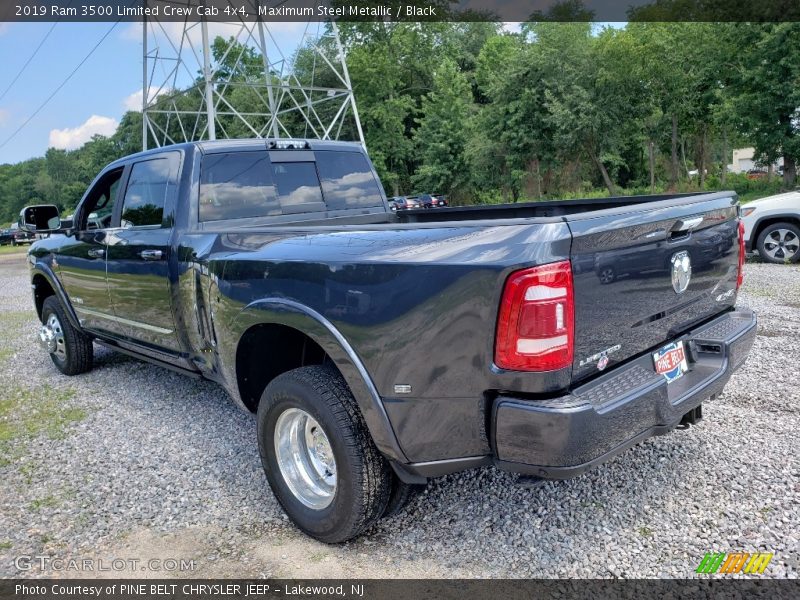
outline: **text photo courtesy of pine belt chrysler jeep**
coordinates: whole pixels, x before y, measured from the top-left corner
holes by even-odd
[[[343,142],[253,139],[179,144],[126,157],[105,167],[86,192],[68,229],[61,227],[55,206],[26,207],[19,220],[29,231],[54,234],[35,243],[28,253],[41,342],[62,374],[77,375],[92,368],[94,342],[191,376],[217,381],[242,408],[257,413],[257,442],[268,482],[285,511],[301,530],[323,542],[340,542],[358,535],[383,516],[395,513],[428,478],[487,465],[546,479],[576,476],[642,440],[701,418],[701,403],[714,398],[746,358],[755,337],[756,318],[750,310],[735,307],[745,257],[738,202],[734,192],[617,198],[393,211],[361,145]]]

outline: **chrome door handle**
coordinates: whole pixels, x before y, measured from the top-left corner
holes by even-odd
[[[88,256],[92,258],[100,258],[104,257],[105,253],[105,249],[89,249],[87,252]]]
[[[143,250],[139,252],[139,256],[143,259],[152,261],[153,260],[161,260],[163,257],[163,252],[160,250],[154,250],[151,249],[147,250]]]

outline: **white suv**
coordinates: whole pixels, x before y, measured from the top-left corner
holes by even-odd
[[[745,244],[748,251],[757,251],[763,260],[774,263],[799,262],[800,258],[800,190],[763,198],[742,206],[741,214],[745,229]]]

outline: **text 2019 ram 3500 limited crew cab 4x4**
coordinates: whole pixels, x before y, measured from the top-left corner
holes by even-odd
[[[737,198],[733,193],[618,198],[392,212],[374,170],[361,145],[326,141],[230,140],[181,144],[137,154],[112,163],[99,174],[79,204],[69,229],[61,229],[55,206],[28,207],[20,217],[27,230],[62,233],[36,242],[28,254],[42,342],[59,371],[73,376],[91,369],[95,342],[181,372],[218,381],[239,404],[257,414],[259,448],[269,484],[287,513],[302,530],[322,541],[339,542],[358,535],[382,516],[400,509],[414,487],[433,477],[488,464],[544,478],[573,477],[647,437],[699,419],[701,403],[717,395],[746,357],[754,339],[756,320],[752,311],[735,308],[744,256]]]

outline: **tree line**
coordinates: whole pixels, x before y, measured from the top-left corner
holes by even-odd
[[[623,28],[601,28],[590,23],[531,22],[511,32],[495,21],[406,23],[339,23],[340,31],[369,153],[389,196],[419,192],[447,193],[455,203],[511,202],[604,195],[733,188],[745,197],[794,187],[800,151],[800,23],[629,23]],[[22,206],[38,202],[55,203],[67,211],[75,206],[89,182],[107,162],[141,149],[141,113],[127,112],[113,137],[97,136],[76,151],[49,149],[44,157],[0,167],[0,221],[13,220]],[[212,49],[219,65],[235,78],[263,77],[261,56],[252,47],[226,53],[230,41],[217,38]],[[784,172],[756,181],[726,173],[733,147],[755,146],[757,159],[766,166],[782,157]],[[264,101],[249,88],[231,86],[227,100],[244,112]],[[316,67],[310,48],[299,48],[294,67],[299,80],[310,80]],[[230,137],[251,135],[233,120],[219,124]],[[202,85],[178,99],[187,106],[201,101]],[[345,129],[341,137],[355,139],[356,131]],[[333,43],[322,50],[336,56]]]

